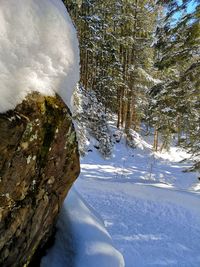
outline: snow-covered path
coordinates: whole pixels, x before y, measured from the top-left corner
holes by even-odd
[[[41,267],[124,267],[125,260],[125,267],[200,267],[200,184],[195,173],[181,172],[191,164],[178,162],[186,156],[185,152],[174,147],[167,153],[153,154],[151,146],[138,136],[138,149],[128,149],[123,139],[114,146],[113,158],[105,161],[91,144],[91,152],[81,160],[82,173],[74,186],[76,190],[72,190],[64,203],[57,226],[58,230],[54,247],[49,251],[47,256],[43,258]]]
[[[91,152],[82,161],[82,173],[76,184],[76,188],[84,198],[101,216],[114,242],[116,248],[123,254],[126,267],[161,266],[200,267],[200,212],[198,184],[195,174],[181,172],[188,164],[176,162],[181,159],[181,152],[175,151],[176,158],[168,154],[172,161],[167,160],[167,155],[153,156],[147,146],[144,150],[138,149],[133,150],[128,148],[122,143],[116,145],[113,159],[104,161],[96,151]]]
[[[198,207],[199,203],[199,198],[195,198],[184,193],[174,192],[167,189],[161,189],[145,185],[136,185],[129,183],[115,183],[102,181],[95,183],[84,181],[79,189],[84,196],[87,202],[91,204],[104,220],[106,226],[113,239],[115,245],[122,253],[125,259],[126,267],[143,266],[200,266],[200,257],[199,252],[200,246],[199,242],[200,238],[200,217],[196,210],[189,211],[189,205]],[[183,207],[181,201],[188,201],[187,209]],[[180,203],[176,203],[176,196]]]

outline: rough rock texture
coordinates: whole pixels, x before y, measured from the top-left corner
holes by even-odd
[[[10,111],[4,114],[0,114],[0,266],[7,267],[13,266],[18,267],[27,266],[35,252],[38,246],[44,244],[50,235],[57,215],[60,207],[69,189],[79,173],[79,158],[75,133],[72,123],[69,110],[58,96],[54,97],[45,97],[38,94],[34,93],[25,100],[22,104],[18,105],[14,111]]]

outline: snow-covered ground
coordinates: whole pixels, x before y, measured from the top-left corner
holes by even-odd
[[[110,236],[105,228],[104,223],[100,216],[85,202],[74,188],[69,194],[63,206],[57,226],[58,230],[56,236],[55,246],[50,250],[47,257],[43,258],[41,267],[91,267],[93,266],[98,267],[124,267],[124,261],[123,257],[114,247],[112,240]]]
[[[191,267],[200,267],[200,201],[200,184],[195,173],[184,173],[183,170],[191,165],[187,162],[178,162],[186,156],[184,151],[174,147],[168,153],[152,153],[151,146],[137,135],[138,148],[132,149],[127,147],[124,139],[114,145],[113,157],[107,160],[103,159],[95,148],[81,161],[82,172],[75,185],[76,189],[86,202],[83,208],[87,207],[96,219],[87,221],[91,223],[91,228],[81,225],[77,228],[75,222],[87,218],[87,213],[81,213],[77,198],[69,196],[63,208],[64,212],[68,209],[68,218],[76,227],[72,228],[71,239],[75,241],[73,250],[75,254],[73,267],[116,267],[123,266],[122,258],[115,248],[123,255],[126,267],[166,266]],[[113,240],[102,238],[94,229],[100,229],[98,223],[100,222],[99,215],[100,215],[106,228],[106,232],[101,222],[101,234],[105,235],[107,230]],[[73,266],[64,264],[62,265],[45,265],[48,266]],[[59,225],[63,219],[62,213]],[[66,253],[60,253],[60,258]],[[73,216],[72,207],[76,214]],[[102,257],[103,263],[98,260]],[[64,230],[60,228],[64,236]],[[62,247],[65,246],[63,241]]]

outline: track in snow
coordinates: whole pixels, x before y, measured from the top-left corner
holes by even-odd
[[[82,163],[82,174],[75,186],[85,199],[102,217],[107,228],[113,239],[115,246],[124,256],[126,267],[166,266],[195,267],[200,267],[200,217],[199,192],[188,192],[187,187],[191,189],[193,184],[195,184],[195,178],[194,174],[181,173],[185,164],[176,163],[157,159],[152,166],[153,170],[150,178],[148,166],[150,157],[147,151],[133,150],[134,156],[134,163],[129,150],[122,145],[118,145],[117,151],[123,154],[116,153],[113,159],[106,161],[102,160],[95,151],[87,156]]]

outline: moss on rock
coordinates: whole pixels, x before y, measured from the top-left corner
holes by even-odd
[[[51,234],[59,209],[70,188],[80,171],[78,150],[74,128],[72,123],[70,111],[58,96],[52,97],[47,97],[35,93],[28,96],[16,109],[5,114],[0,114],[0,265],[5,267],[12,266],[19,267],[28,265],[38,246],[43,246]]]

